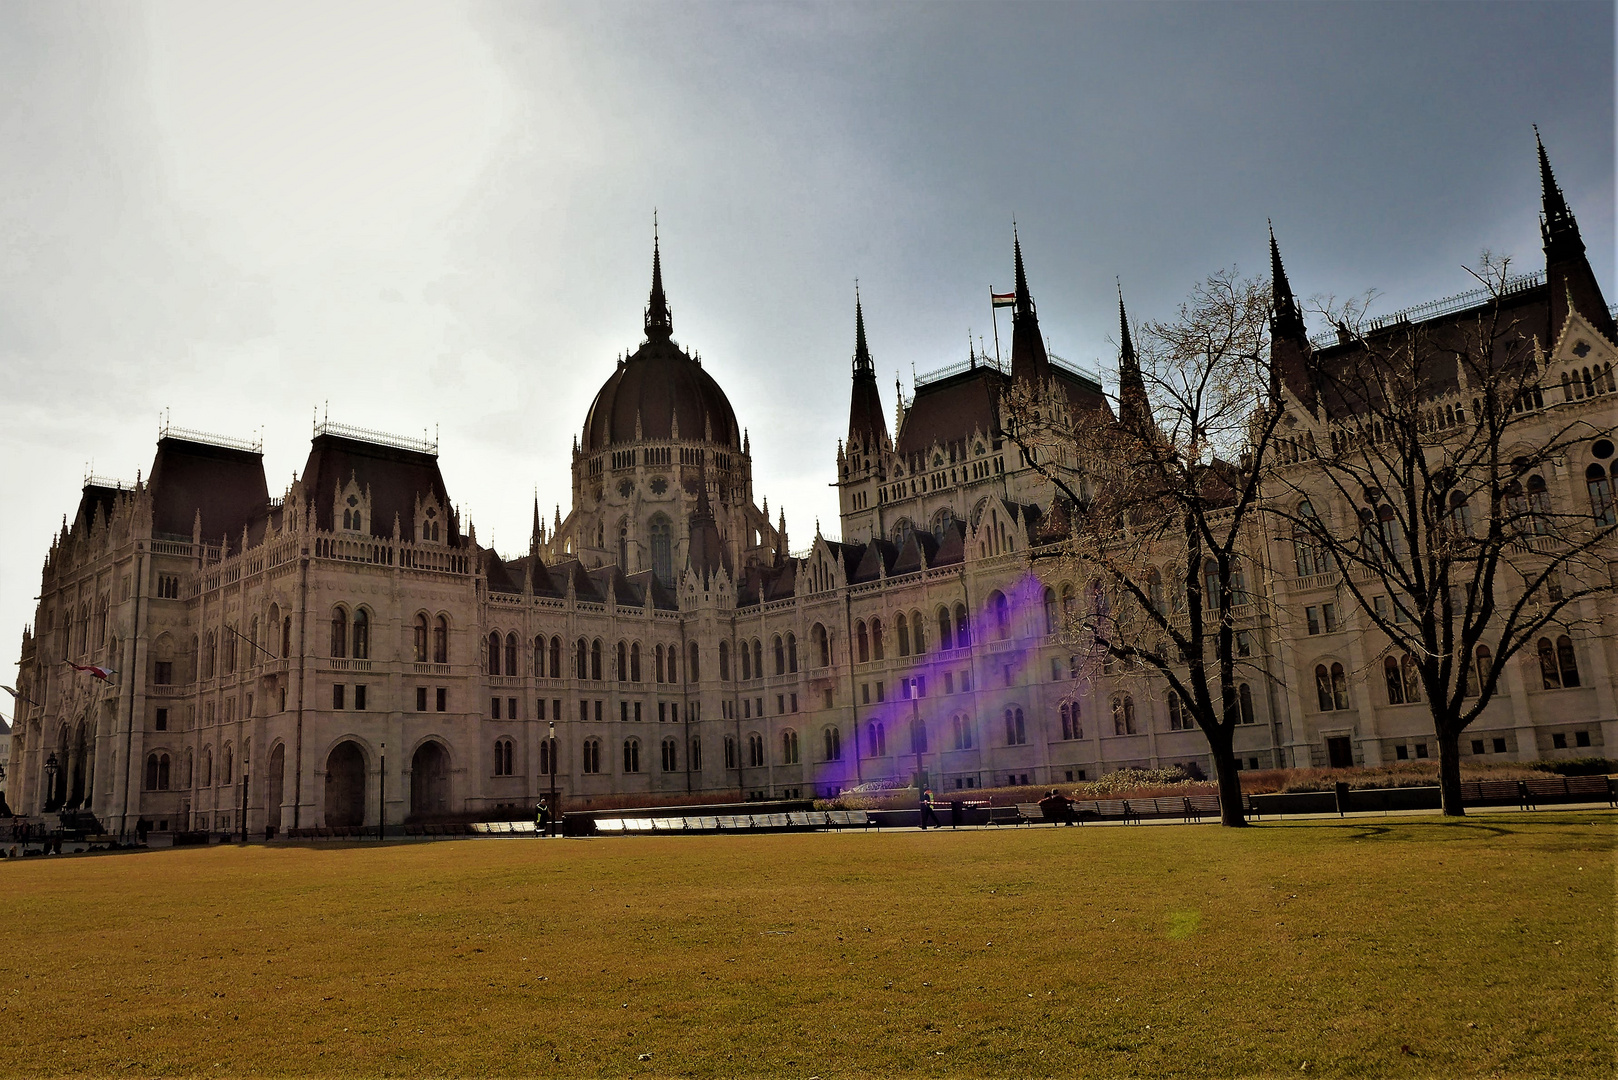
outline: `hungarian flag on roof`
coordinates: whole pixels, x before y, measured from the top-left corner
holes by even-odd
[[[79,665],[67,660],[63,661],[77,672],[86,672],[91,674],[96,678],[102,681],[110,681],[110,675],[114,673],[113,669],[108,669],[94,665]]]
[[[1005,293],[995,293],[991,290],[991,308],[1012,307],[1016,305],[1016,296],[1015,292]]]

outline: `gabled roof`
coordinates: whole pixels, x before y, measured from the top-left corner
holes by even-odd
[[[992,367],[981,366],[918,386],[910,408],[906,411],[896,447],[901,456],[926,452],[936,443],[945,446],[969,437],[976,431],[992,438],[999,434],[997,398],[1008,382],[1007,376]]]
[[[678,610],[678,600],[674,592],[657,579],[654,571],[648,570],[629,576],[628,580],[643,598],[646,590],[650,589],[654,608],[660,610]]]
[[[851,583],[875,580],[884,573],[890,573],[899,553],[897,547],[890,542],[882,539],[875,539],[866,546],[859,564],[849,579]]]
[[[923,556],[925,555],[927,565],[931,565],[933,556],[937,552],[938,543],[929,531],[912,530],[907,536],[892,564],[891,573],[895,575],[917,572],[923,569]]]
[[[615,604],[620,606],[639,607],[644,604],[644,594],[624,574],[620,567],[614,562],[589,571],[589,575],[594,582],[597,590],[603,597],[612,596]]]
[[[598,589],[596,583],[577,558],[561,562],[550,568],[552,579],[565,593],[566,585],[571,579],[577,599],[593,602],[604,602],[605,597]]]

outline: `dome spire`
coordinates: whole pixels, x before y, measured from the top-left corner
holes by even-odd
[[[649,302],[645,316],[645,332],[648,340],[668,340],[672,335],[672,320],[665,296],[661,270],[657,215],[654,208],[654,251],[652,285]]]

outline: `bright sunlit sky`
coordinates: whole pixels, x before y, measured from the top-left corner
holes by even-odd
[[[1291,280],[1301,295],[1380,291],[1382,312],[1465,290],[1481,249],[1512,254],[1522,271],[1541,267],[1532,122],[1539,124],[1609,300],[1618,299],[1614,260],[1614,10],[1612,4],[870,4],[42,3],[0,0],[0,625],[13,643],[31,616],[41,561],[88,472],[130,480],[150,467],[162,410],[179,426],[262,440],[271,493],[278,496],[306,459],[312,416],[408,435],[437,429],[446,484],[486,546],[525,552],[533,497],[568,511],[570,447],[596,389],[640,338],[656,207],[677,340],[699,351],[753,437],[755,491],[786,511],[794,548],[837,530],[832,478],[837,439],[845,432],[856,277],[889,412],[894,382],[965,358],[969,331],[992,341],[987,291],[1011,288],[1011,220],[1017,219],[1042,327],[1058,354],[1095,368],[1113,365],[1117,276],[1135,319],[1166,317],[1196,279],[1222,266],[1267,271],[1265,220],[1273,217]]]

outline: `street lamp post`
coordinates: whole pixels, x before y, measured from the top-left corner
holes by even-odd
[[[249,780],[245,760],[241,778],[240,819],[240,842],[244,844],[247,842],[247,809]]]
[[[385,742],[380,744],[379,765],[379,804],[378,837],[379,841],[383,840],[385,823],[385,771],[386,767]]]
[[[550,721],[548,726],[549,762],[548,760],[550,787],[549,802],[548,806],[549,812],[548,831],[552,837],[556,835],[558,817],[557,792],[556,788],[557,752],[554,721]]]
[[[55,796],[55,777],[59,767],[55,752],[51,751],[48,756],[44,766],[46,783],[45,795],[41,805],[41,812],[50,812]]]

